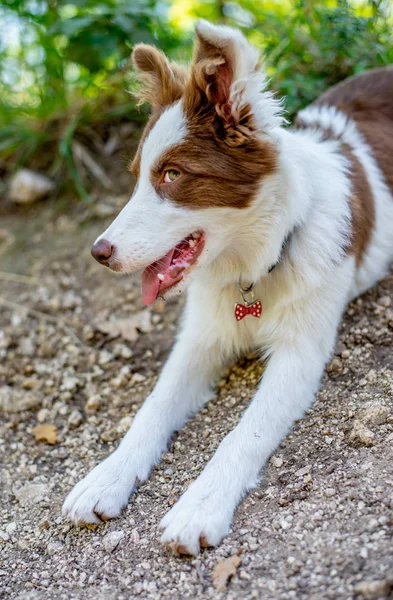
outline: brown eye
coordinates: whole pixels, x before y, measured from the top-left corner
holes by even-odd
[[[170,169],[166,171],[165,170],[163,181],[165,183],[171,183],[175,181],[180,176],[180,172],[174,169]]]

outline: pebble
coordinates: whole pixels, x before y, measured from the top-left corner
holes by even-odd
[[[54,542],[49,542],[46,547],[46,553],[51,556],[57,553],[62,550],[63,546],[63,544],[59,541],[52,541]]]
[[[393,589],[393,577],[388,579],[378,580],[367,582],[362,582],[356,585],[355,590],[354,588],[355,593],[364,596],[364,598],[371,599],[384,597],[388,595]]]
[[[373,446],[375,442],[375,434],[361,422],[355,419],[352,429],[350,433],[349,438],[350,443],[354,445]]]
[[[74,410],[71,414],[68,419],[68,423],[71,429],[72,428],[76,428],[82,423],[83,419],[83,415],[78,410]]]
[[[124,531],[115,531],[108,533],[103,539],[103,545],[106,551],[108,552],[112,552],[117,548],[121,541],[125,536],[125,535]]]
[[[369,405],[363,410],[359,413],[359,418],[363,423],[367,423],[375,425],[380,425],[386,422],[387,418],[391,412],[388,407],[385,406],[380,403],[375,402]]]
[[[0,386],[0,410],[11,413],[17,413],[38,407],[42,402],[42,397],[36,393],[23,390],[5,385],[6,386]]]
[[[15,496],[19,502],[22,506],[26,506],[38,503],[42,501],[49,493],[49,487],[47,484],[37,483],[28,483],[18,489],[13,490]]]

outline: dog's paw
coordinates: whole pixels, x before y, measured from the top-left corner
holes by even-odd
[[[83,479],[75,486],[67,497],[62,508],[63,515],[73,522],[79,524],[96,524],[118,516],[127,504],[135,482],[135,478],[130,477],[130,473],[124,471],[118,463],[113,460],[114,454],[98,465]]]
[[[198,555],[201,548],[214,546],[218,545],[224,536],[228,534],[232,518],[232,511],[220,494],[210,493],[209,495],[197,479],[189,488],[175,505],[165,516],[160,523],[160,527],[163,531],[161,542],[172,550],[176,555]]]

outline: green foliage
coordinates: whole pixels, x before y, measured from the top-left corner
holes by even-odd
[[[182,18],[170,20],[168,9],[177,4],[183,8],[188,3],[188,18],[200,17],[241,27],[250,40],[259,47],[265,56],[272,87],[285,98],[288,119],[319,95],[327,87],[348,76],[368,68],[393,62],[392,24],[381,11],[384,2],[371,0],[356,8],[345,0],[241,0],[237,2],[184,0],[110,0],[2,0],[0,7],[0,167],[5,173],[20,164],[34,165],[65,181],[72,181],[79,195],[86,199],[85,181],[76,164],[73,149],[73,141],[80,139],[87,128],[99,130],[103,138],[111,125],[124,121],[144,119],[136,111],[132,98],[127,91],[130,86],[129,57],[134,44],[141,41],[159,46],[174,59],[189,60],[192,47],[192,31],[184,27]]]

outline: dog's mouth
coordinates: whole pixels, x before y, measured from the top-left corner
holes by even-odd
[[[145,305],[150,306],[156,299],[156,298],[179,283],[183,278],[185,274],[196,261],[202,252],[205,242],[205,237],[203,231],[196,231],[183,239],[162,258],[149,265],[142,273],[142,294]]]

